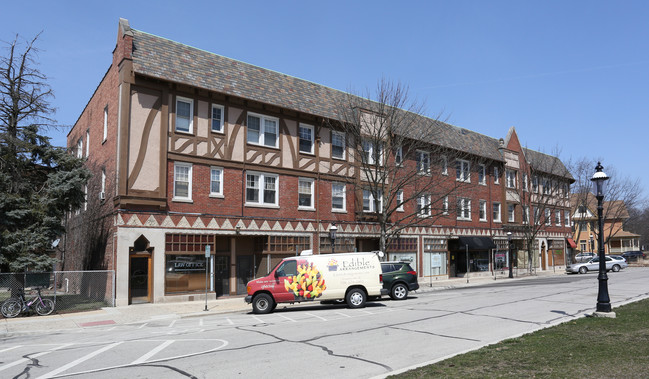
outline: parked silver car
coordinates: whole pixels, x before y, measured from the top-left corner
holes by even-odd
[[[571,273],[577,273],[584,274],[590,271],[599,271],[599,257],[595,257],[586,262],[573,264],[566,266],[566,272]],[[609,271],[617,272],[624,268],[628,267],[626,260],[621,260],[615,259],[609,256],[606,256],[606,270]]]

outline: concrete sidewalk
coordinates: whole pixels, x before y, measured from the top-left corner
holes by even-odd
[[[245,303],[243,296],[227,297],[207,301],[207,311],[205,311],[205,299],[188,302],[170,302],[150,304],[140,304],[116,307],[103,308],[99,310],[75,313],[57,314],[46,316],[23,316],[13,319],[0,319],[0,333],[5,334],[20,332],[31,332],[85,328],[99,326],[149,322],[164,319],[172,320],[188,317],[203,317],[222,313],[243,312],[252,312],[252,306]],[[525,274],[518,275],[513,279],[507,278],[507,272],[493,276],[469,276],[468,284],[466,278],[459,278],[432,280],[423,279],[419,281],[420,289],[415,292],[420,293],[490,284],[504,283],[513,280],[531,280],[541,277],[555,275],[565,275],[564,271],[542,271],[531,275]]]

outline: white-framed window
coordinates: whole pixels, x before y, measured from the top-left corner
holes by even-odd
[[[314,127],[311,125],[299,123],[299,151],[303,153],[314,154]]]
[[[261,115],[260,114],[248,113],[247,120],[247,141],[248,143],[278,148],[278,129],[279,119],[273,117]]]
[[[394,153],[395,161],[396,166],[401,166],[403,163],[403,151],[402,146],[399,146],[394,149]]]
[[[444,196],[442,204],[442,211],[444,215],[448,215],[449,213],[449,198],[448,196]]]
[[[106,191],[106,171],[104,167],[101,172],[101,192],[105,193]]]
[[[549,209],[545,209],[545,225],[547,226],[551,225],[551,210]]]
[[[83,208],[85,212],[87,210],[88,200],[88,187],[86,184],[84,187],[84,203]]]
[[[278,175],[259,172],[248,171],[246,174],[246,205],[259,206],[278,206],[278,190],[279,184]]]
[[[383,144],[374,145],[376,144],[370,140],[364,139],[362,142],[362,162],[371,165],[375,164],[382,165],[383,159]]]
[[[523,224],[528,224],[529,222],[529,206],[523,206],[522,209],[522,218]]]
[[[465,160],[461,160],[459,159],[457,160],[456,161],[456,180],[459,181],[466,182],[470,182],[470,162]]]
[[[506,187],[512,189],[516,188],[516,180],[517,174],[516,170],[506,169]]]
[[[403,212],[404,210],[404,194],[402,189],[399,189],[397,192],[396,196],[397,206],[396,210],[400,212]]]
[[[90,135],[90,133],[89,128],[86,133],[86,149],[85,153],[86,157],[89,157]]]
[[[547,178],[543,178],[542,181],[543,190],[542,190],[544,195],[549,195],[551,192],[551,187],[550,180]]]
[[[173,200],[176,201],[192,201],[192,163],[176,162],[174,164],[174,177]]]
[[[482,221],[487,221],[487,202],[484,200],[479,200],[479,220]]]
[[[176,99],[176,107],[175,128],[176,132],[193,133],[193,100],[188,98],[177,96]]]
[[[332,158],[339,159],[345,159],[346,155],[345,152],[346,148],[345,137],[345,132],[332,131],[331,137],[332,149]]]
[[[457,200],[457,219],[460,220],[471,220],[471,200],[468,198],[458,197]]]
[[[224,133],[224,106],[216,104],[212,104],[211,113],[211,128],[212,132]]]
[[[332,211],[346,211],[346,186],[344,183],[332,182]]]
[[[441,155],[441,163],[442,169],[441,171],[442,175],[448,175],[448,157],[443,155],[442,157]]]
[[[417,197],[417,207],[416,211],[419,217],[426,217],[431,215],[431,196],[428,194],[422,194],[421,196]]]
[[[493,172],[494,180],[494,184],[498,184],[500,183],[499,179],[500,179],[499,167],[497,166],[493,166]]]
[[[513,204],[508,204],[508,221],[513,223],[514,221],[515,223],[515,205]]]
[[[298,183],[298,209],[314,210],[314,180],[309,178],[299,178]]]
[[[527,192],[529,190],[528,177],[527,173],[523,173],[522,176],[522,187],[523,191]]]
[[[565,210],[564,211],[564,224],[566,227],[571,226],[570,218],[570,214],[569,211]]]
[[[108,128],[108,107],[107,105],[104,109],[103,116],[103,138],[102,143],[106,141],[107,140]]]
[[[486,166],[483,164],[479,164],[478,169],[478,183],[482,185],[486,185]]]
[[[215,197],[223,197],[223,168],[219,167],[210,167],[210,196]]]
[[[532,189],[533,193],[538,193],[539,185],[539,179],[537,175],[534,175],[532,178]]]
[[[536,207],[534,209],[534,221],[535,225],[539,225],[541,222],[541,217],[540,208]]]
[[[561,211],[559,210],[555,210],[555,222],[556,226],[561,226]]]
[[[382,210],[382,206],[383,200],[382,191],[377,192],[378,200],[376,205],[374,196],[370,190],[364,189],[363,192],[363,212],[370,212],[374,213]]]
[[[422,150],[417,150],[416,152],[416,156],[417,172],[421,174],[429,174],[430,172],[430,156],[429,152],[421,151]]]
[[[494,202],[492,205],[492,218],[494,222],[501,222],[501,204],[498,202]]]
[[[563,186],[563,193],[565,198],[569,198],[570,194],[570,184],[568,183],[564,183]]]

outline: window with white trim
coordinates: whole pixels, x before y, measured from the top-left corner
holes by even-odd
[[[77,142],[77,149],[76,154],[77,158],[82,158],[83,156],[83,139],[81,138],[79,138]]]
[[[422,217],[426,217],[431,215],[431,196],[428,194],[422,194],[421,196],[417,197],[417,201],[416,204],[417,208],[416,211],[418,216]]]
[[[534,221],[535,225],[540,225],[541,221],[541,217],[540,208],[536,207],[534,209]]]
[[[86,151],[85,153],[86,157],[89,157],[89,150],[90,142],[89,144],[90,138],[90,133],[89,128],[86,133]]]
[[[106,190],[106,171],[104,167],[101,172],[101,192],[105,194]]]
[[[466,220],[470,221],[471,219],[471,200],[468,198],[457,197],[457,219],[460,220]]]
[[[449,198],[448,196],[444,196],[442,204],[442,211],[444,215],[448,215],[449,213]]]
[[[516,187],[516,180],[517,174],[516,170],[506,169],[506,187],[511,189],[515,189]]]
[[[332,182],[332,211],[346,211],[346,187],[344,183]]]
[[[549,195],[551,192],[551,187],[550,180],[547,178],[543,178],[542,181],[543,190],[542,190],[544,195]]]
[[[532,179],[532,189],[533,193],[538,193],[539,185],[539,179],[537,175],[534,175]]]
[[[248,113],[247,120],[247,141],[248,143],[278,148],[278,129],[279,119],[272,117],[252,113]]]
[[[528,176],[527,173],[523,173],[522,176],[522,190],[526,192],[529,190],[528,180]]]
[[[512,223],[515,222],[515,205],[513,204],[508,204],[508,221]]]
[[[486,185],[486,166],[483,164],[479,164],[478,171],[478,183],[482,185]]]
[[[400,167],[403,163],[403,151],[402,146],[399,146],[394,149],[395,164]]]
[[[448,175],[448,160],[447,156],[441,156],[442,175]]]
[[[210,196],[219,197],[223,197],[223,168],[219,167],[211,167],[210,172]]]
[[[545,209],[545,224],[546,226],[550,226],[551,224],[551,210],[549,209]]]
[[[265,173],[248,171],[246,174],[246,205],[273,206],[278,206],[278,175]]]
[[[362,153],[361,157],[363,163],[371,165],[375,164],[382,165],[383,161],[383,144],[380,143],[377,145],[373,142],[369,140],[365,139],[362,142]]]
[[[555,222],[556,226],[561,226],[561,212],[560,210],[556,210],[555,213]]]
[[[429,174],[430,172],[430,156],[429,152],[421,151],[422,150],[417,150],[416,152],[416,156],[417,172],[421,174]]]
[[[523,224],[528,224],[529,222],[529,206],[523,206],[522,209],[522,218]]]
[[[193,100],[188,98],[177,96],[176,99],[176,108],[175,127],[175,131],[178,132],[193,133]]]
[[[402,189],[399,189],[397,192],[396,196],[397,206],[396,210],[400,212],[403,212],[404,210],[404,194]]]
[[[336,131],[331,131],[332,135],[331,137],[332,143],[332,157],[338,159],[345,159],[345,150],[346,146],[345,139],[345,133]]]
[[[174,164],[174,177],[173,200],[178,201],[192,201],[192,163],[176,162]]]
[[[314,180],[309,178],[299,178],[298,183],[298,209],[306,209],[310,210],[314,209]]]
[[[314,154],[314,126],[300,123],[299,128],[299,151],[303,153]]]
[[[494,184],[499,184],[500,175],[499,172],[499,168],[498,166],[494,166],[493,168]]]
[[[461,160],[459,159],[457,160],[456,161],[456,180],[459,181],[466,182],[470,182],[470,162],[465,160]]]
[[[363,212],[369,212],[373,213],[378,212],[382,210],[382,205],[383,201],[382,190],[377,193],[378,198],[375,203],[375,198],[371,190],[363,189]]]
[[[494,222],[501,222],[501,204],[498,202],[494,202],[492,205],[492,218]]]
[[[224,106],[216,104],[212,104],[211,113],[211,128],[212,132],[224,133]]]
[[[105,142],[107,140],[108,128],[108,107],[107,105],[104,109],[103,120],[103,140],[101,141]]]
[[[482,221],[487,221],[487,202],[484,200],[479,200],[479,220]]]

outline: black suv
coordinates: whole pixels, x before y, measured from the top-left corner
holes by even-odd
[[[394,300],[402,300],[407,298],[409,291],[417,290],[419,287],[417,279],[417,274],[407,262],[381,262],[381,266],[383,274],[383,288],[388,289],[390,297]]]
[[[645,259],[646,255],[641,251],[628,251],[622,254],[622,256],[628,261],[632,260]]]

